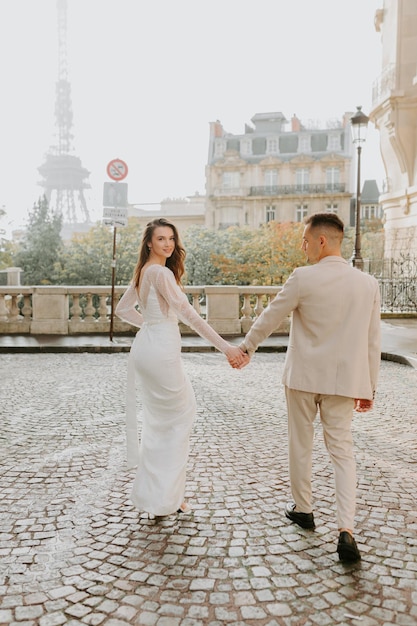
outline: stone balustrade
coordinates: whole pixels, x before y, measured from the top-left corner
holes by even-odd
[[[96,333],[108,333],[110,329],[111,301],[111,286],[35,286],[31,287],[13,286],[2,286],[0,290],[0,334],[65,335]],[[280,289],[280,287],[210,285],[212,286],[186,286],[185,290],[195,310],[220,334],[230,336],[244,334],[248,331],[254,320]],[[113,333],[123,333],[136,332],[137,329],[114,316],[113,321]],[[127,287],[117,285],[114,289],[114,299],[116,304]],[[289,319],[279,327],[279,334],[287,334],[289,329]],[[183,334],[193,334],[192,330],[181,323],[180,327]]]

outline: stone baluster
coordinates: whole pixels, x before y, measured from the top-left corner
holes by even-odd
[[[87,295],[87,303],[84,311],[85,315],[84,321],[87,322],[95,321],[94,315],[95,311],[95,307],[93,305],[93,296],[90,292]]]
[[[264,294],[258,294],[256,297],[256,303],[254,308],[255,316],[258,317],[260,316],[264,309],[263,302]]]
[[[200,294],[192,294],[192,303],[193,307],[199,315],[201,314],[200,299]]]
[[[16,321],[21,318],[20,314],[20,311],[18,305],[18,300],[20,296],[18,295],[13,294],[11,297],[10,315],[9,320],[12,321]]]
[[[77,294],[73,294],[72,297],[72,302],[73,302],[72,306],[70,310],[71,315],[71,319],[73,322],[77,321],[77,322],[81,320],[82,309],[80,305],[80,296]]]
[[[21,310],[21,314],[22,314],[25,320],[30,320],[30,319],[32,315],[31,296],[28,294],[24,294],[23,297],[23,306]]]
[[[243,305],[241,309],[242,316],[241,319],[241,326],[242,332],[246,334],[249,330],[253,322],[252,319],[252,315],[251,296],[250,294],[243,294]]]
[[[99,306],[98,310],[99,316],[98,321],[100,322],[104,322],[108,321],[107,310],[107,297],[109,296],[103,294],[99,296]]]
[[[0,321],[8,322],[9,313],[6,304],[6,297],[9,297],[2,294],[0,294]]]

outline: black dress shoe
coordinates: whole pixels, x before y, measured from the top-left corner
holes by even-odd
[[[339,557],[340,561],[352,563],[357,561],[361,559],[361,556],[354,538],[350,533],[346,531],[342,531],[339,536],[337,550]]]
[[[285,509],[285,513],[286,517],[297,524],[301,527],[305,529],[314,529],[315,527],[314,517],[313,513],[303,513],[295,511],[296,505],[292,503],[288,503]]]

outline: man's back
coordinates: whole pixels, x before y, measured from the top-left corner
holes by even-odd
[[[284,378],[284,383],[291,388],[320,393],[371,398],[376,386],[380,357],[380,308],[378,283],[374,278],[349,266],[343,258],[330,255],[314,265],[296,269],[282,291],[297,291],[297,303],[294,308]]]

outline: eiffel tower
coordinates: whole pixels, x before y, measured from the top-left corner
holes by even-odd
[[[82,166],[81,161],[74,153],[72,128],[73,124],[73,118],[71,96],[71,87],[68,77],[67,50],[67,0],[57,0],[58,32],[58,79],[56,85],[55,119],[58,132],[58,140],[57,145],[53,146],[45,156],[45,162],[37,169],[44,179],[39,183],[45,190],[45,195],[52,210],[63,216],[63,223],[73,224],[83,222],[90,222],[89,212],[83,190],[90,188],[88,180],[90,172]]]

